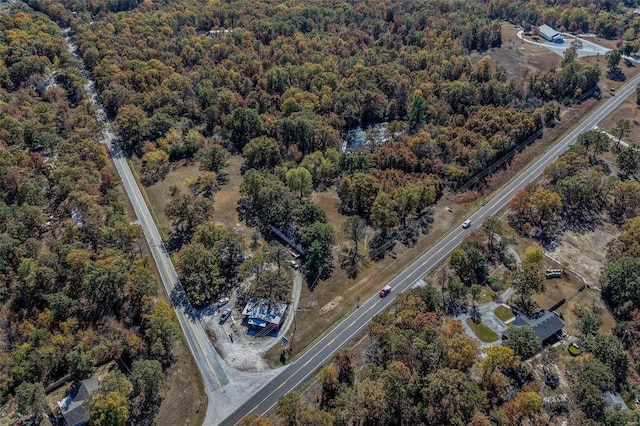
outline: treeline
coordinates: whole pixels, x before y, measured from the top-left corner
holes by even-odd
[[[633,147],[622,148],[606,134],[598,130],[593,130],[579,135],[577,144],[546,169],[542,179],[520,191],[509,203],[511,224],[520,232],[529,235],[535,235],[541,240],[547,242],[554,241],[564,229],[588,230],[593,228],[604,219],[618,225],[635,216],[636,209],[640,206],[640,184],[632,177],[638,166],[638,154]],[[621,173],[617,176],[611,173],[611,167],[599,157],[612,149],[616,152],[616,165]],[[618,126],[625,127],[622,121]]]
[[[515,1],[493,0],[486,5],[488,17],[499,19],[504,19],[524,26],[527,31],[534,26],[545,24],[549,25],[562,32],[593,33],[608,39],[622,38],[628,42],[633,42],[636,38],[640,29],[640,19],[631,12],[638,6],[638,2],[634,0],[619,2],[583,0],[569,3],[550,3],[535,1]]]
[[[145,253],[145,243],[140,226],[130,223],[107,152],[98,144],[102,129],[81,89],[84,81],[58,27],[44,15],[27,11],[0,15],[0,216],[0,404],[15,396],[21,413],[28,417],[43,412],[43,389],[59,379],[81,380],[91,377],[97,366],[113,361],[131,375],[114,370],[105,377],[102,389],[92,402],[91,410],[107,424],[135,424],[157,411],[160,389],[165,380],[165,369],[173,363],[173,347],[178,327],[172,308],[157,296],[159,285],[154,275],[154,263]]]
[[[456,187],[557,117],[557,108],[550,101],[569,101],[594,87],[599,77],[598,67],[571,62],[560,71],[530,72],[525,78],[507,75],[503,67],[492,65],[487,57],[475,64],[466,56],[473,49],[482,50],[501,45],[500,24],[489,17],[483,5],[406,0],[401,2],[365,1],[352,4],[337,2],[282,2],[277,6],[264,2],[205,3],[193,1],[164,4],[143,2],[129,13],[108,13],[107,2],[63,2],[68,12],[76,10],[78,18],[70,19],[76,29],[80,51],[97,84],[102,101],[128,151],[142,155],[157,149],[169,155],[168,161],[193,157],[200,146],[187,134],[194,129],[206,136],[220,136],[230,150],[240,152],[253,137],[273,137],[283,158],[297,161],[308,154],[336,147],[341,134],[356,125],[397,120],[405,124],[409,136],[397,140],[394,149],[413,149],[413,136],[425,127],[434,147],[420,147],[407,171],[437,175],[443,182]],[[60,3],[38,2],[39,8],[63,21]],[[88,11],[97,19],[88,23]],[[497,121],[483,125],[489,116]],[[166,137],[172,131],[183,137]]]

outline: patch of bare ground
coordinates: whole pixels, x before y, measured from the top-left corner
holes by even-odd
[[[619,234],[614,225],[604,225],[603,227],[597,228],[592,232],[580,233],[568,231],[563,234],[557,247],[552,251],[547,253],[547,256],[574,272],[583,278],[588,285],[598,287],[599,283],[600,273],[606,259],[607,244]]]
[[[176,362],[167,370],[167,384],[162,394],[163,399],[154,423],[159,426],[188,425],[202,425],[207,409],[207,398],[201,376],[193,359],[185,347],[184,341],[180,339],[175,346]]]
[[[511,24],[506,23],[502,25],[502,45],[498,48],[493,48],[483,52],[473,52],[470,56],[474,62],[485,56],[489,56],[493,65],[499,65],[505,69],[508,74],[519,77],[524,75],[527,70],[537,70],[545,72],[558,66],[561,61],[559,56],[544,47],[524,42],[517,37],[518,28]]]
[[[239,155],[232,155],[229,160],[229,164],[224,170],[228,175],[229,180],[214,196],[214,209],[213,220],[218,223],[225,225],[228,229],[233,230],[237,233],[243,236],[246,242],[250,239],[254,230],[246,226],[245,222],[239,219],[237,210],[238,202],[240,198],[240,186],[243,180],[241,172],[241,168],[244,163],[244,159]]]
[[[316,192],[312,194],[311,201],[322,207],[327,214],[329,221],[336,231],[336,244],[343,248],[346,242],[340,231],[344,222],[346,221],[347,217],[339,213],[340,202],[335,186],[322,192]]]
[[[596,313],[602,317],[604,322],[600,331],[608,334],[615,324],[615,320],[602,301],[600,293],[598,289],[600,272],[606,260],[606,246],[608,242],[617,236],[618,232],[614,225],[605,224],[594,231],[581,234],[567,231],[562,237],[557,247],[552,252],[547,252],[544,260],[540,267],[543,271],[547,269],[560,269],[564,271],[562,278],[546,280],[543,292],[533,296],[533,300],[543,309],[548,309],[563,299],[572,298],[555,310],[562,318],[567,332],[574,336],[579,334],[577,324],[582,315],[591,312]],[[515,250],[521,254],[531,245],[536,244],[536,241],[518,236],[507,227],[505,233]],[[577,291],[585,282],[590,287],[581,292]]]

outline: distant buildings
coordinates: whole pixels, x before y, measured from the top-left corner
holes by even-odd
[[[284,319],[286,310],[288,305],[281,303],[277,303],[264,299],[255,299],[251,298],[241,313],[245,318],[250,326],[258,327],[264,329],[275,330],[279,329]]]
[[[530,326],[544,345],[552,343],[560,337],[564,324],[559,318],[556,313],[544,310],[543,310],[528,316],[521,313],[517,314],[515,319],[512,323],[512,325],[517,327]]]
[[[564,42],[563,35],[549,26],[545,24],[538,28],[538,34],[543,38],[548,41],[561,44]]]

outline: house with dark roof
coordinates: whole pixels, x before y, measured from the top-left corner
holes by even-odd
[[[526,315],[522,313],[518,312],[515,319],[511,324],[517,327],[530,326],[544,345],[552,343],[560,337],[564,325],[555,312],[540,310],[540,311],[530,315]]]
[[[562,44],[564,41],[563,35],[549,26],[545,24],[538,28],[538,34],[546,40],[550,42]]]
[[[58,406],[67,426],[81,426],[87,423],[90,419],[90,415],[88,403],[92,394],[99,389],[99,381],[95,378],[91,378],[82,381],[72,390],[71,394],[61,401],[58,402]]]

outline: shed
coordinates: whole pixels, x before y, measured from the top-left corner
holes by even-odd
[[[616,406],[619,406],[620,411],[626,411],[629,409],[619,393],[615,391],[607,391],[603,393],[603,397],[605,402],[605,410],[614,410]]]
[[[518,312],[515,319],[512,324],[518,327],[527,326],[531,327],[543,344],[547,344],[551,342],[560,335],[564,326],[563,322],[562,322],[555,312],[541,310],[531,315],[526,315]]]
[[[555,43],[564,43],[563,35],[549,26],[545,24],[538,28],[538,34],[546,40]]]

